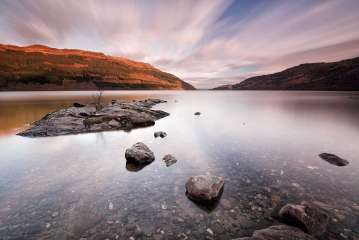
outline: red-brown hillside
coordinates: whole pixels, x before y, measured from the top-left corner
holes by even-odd
[[[73,49],[58,49],[40,45],[32,45],[25,47],[21,47],[10,45],[0,45],[0,90],[90,90],[107,89],[105,90],[128,89],[168,89],[172,90],[191,89],[195,89],[191,85],[185,82],[173,75],[162,71],[146,63],[139,62],[120,57],[109,56],[102,53]]]

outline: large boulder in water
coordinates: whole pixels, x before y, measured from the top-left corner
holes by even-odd
[[[236,239],[237,240],[315,240],[315,238],[308,234],[304,232],[298,228],[285,225],[276,225],[264,229],[258,230],[255,231],[251,237],[247,237]]]
[[[224,184],[224,179],[221,177],[219,177],[211,175],[201,175],[197,176],[193,176],[188,179],[186,185],[186,190],[187,196],[191,199],[195,201],[202,202],[212,202],[218,199],[220,196],[223,190]]]
[[[130,148],[126,149],[125,156],[126,160],[129,161],[139,164],[146,164],[150,163],[155,160],[154,154],[144,143],[140,142],[139,142],[135,144]]]
[[[337,156],[333,154],[327,153],[322,153],[318,155],[320,156],[319,157],[328,162],[331,164],[338,166],[345,166],[349,164],[349,162],[348,161]]]
[[[300,205],[292,204],[287,204],[281,208],[279,212],[279,216],[280,220],[286,223],[300,228],[306,232],[310,234],[315,236],[319,236],[325,232],[328,224],[329,218],[328,214],[323,209],[316,205],[312,203],[307,202],[303,201]]]

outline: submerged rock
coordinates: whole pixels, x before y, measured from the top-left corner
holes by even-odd
[[[207,202],[209,203],[214,201],[218,199],[220,196],[223,190],[224,184],[224,179],[221,177],[214,176],[210,175],[200,175],[198,176],[194,176],[189,178],[186,183],[186,190],[187,196],[191,199],[195,201],[202,202]]]
[[[200,112],[195,112],[194,115],[198,115],[197,116],[201,114]]]
[[[328,214],[320,207],[312,203],[307,202],[303,202],[299,205],[293,204],[287,204],[281,208],[279,212],[279,216],[280,220],[286,223],[300,228],[304,231],[310,234],[315,236],[319,236],[325,232],[328,224],[329,218]]]
[[[154,133],[154,137],[156,138],[159,137],[163,138],[167,136],[167,133],[162,131],[158,131]]]
[[[168,116],[168,113],[160,110],[154,110],[150,108],[154,105],[165,101],[157,99],[149,99],[145,100],[130,102],[121,102],[117,101],[108,104],[104,104],[100,111],[96,111],[95,105],[92,104],[84,105],[76,103],[73,107],[65,108],[48,114],[41,119],[33,123],[30,128],[22,132],[18,133],[18,135],[30,137],[35,137],[54,136],[92,132],[96,132],[116,130],[129,130],[142,127],[151,126],[155,124],[155,120]]]
[[[318,155],[320,156],[319,157],[328,162],[331,164],[338,166],[345,166],[349,164],[349,162],[348,161],[337,156],[333,154],[327,153],[322,153]]]
[[[310,235],[305,233],[301,230],[298,228],[285,225],[276,225],[264,229],[258,230],[255,231],[251,237],[247,237],[235,239],[232,240],[315,240],[315,238]]]
[[[139,164],[146,164],[150,163],[155,160],[154,154],[144,143],[140,142],[139,142],[135,144],[131,147],[132,148],[126,149],[125,156],[126,160],[132,162]]]
[[[170,154],[165,155],[163,158],[163,160],[168,168],[170,166],[177,162],[177,159]]]

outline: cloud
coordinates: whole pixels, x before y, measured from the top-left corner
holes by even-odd
[[[239,1],[217,0],[171,0],[165,1],[125,0],[121,1],[109,0],[103,1],[89,0],[77,1],[73,0],[51,1],[40,0],[34,1],[2,0],[0,11],[0,40],[6,43],[23,45],[37,43],[47,44],[56,47],[89,49],[148,62],[164,70],[175,74],[199,87],[211,87],[243,79],[247,76],[278,71],[302,62],[332,61],[359,55],[358,49],[359,31],[359,1],[354,0],[338,1],[331,0],[323,1]]]

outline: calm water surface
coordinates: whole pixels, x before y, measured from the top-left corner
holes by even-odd
[[[159,98],[169,101],[154,107],[169,112],[170,116],[157,121],[155,126],[126,132],[120,131],[41,138],[16,137],[16,133],[49,112],[71,105],[74,101],[91,102],[93,92],[44,92],[0,93],[0,239],[228,239],[250,235],[253,231],[277,223],[270,216],[275,207],[288,202],[298,203],[304,200],[315,201],[330,213],[331,218],[327,233],[320,239],[359,239],[359,93],[325,92],[268,92],[243,91],[239,92],[213,91],[182,92],[170,91],[114,92],[105,92],[105,100]],[[219,203],[214,209],[206,209],[186,199],[184,186],[188,176],[208,173],[225,177],[225,188]],[[140,140],[152,149],[157,159],[153,163],[138,171],[127,169],[124,155],[125,149]],[[348,166],[339,168],[321,160],[317,155],[323,152],[334,153],[350,161]],[[169,152],[178,159],[177,163],[169,167],[160,159]],[[153,137],[153,132],[159,130],[168,132],[168,137],[161,139]],[[196,111],[202,112],[201,116],[193,116]]]

